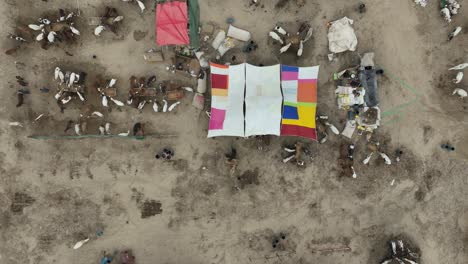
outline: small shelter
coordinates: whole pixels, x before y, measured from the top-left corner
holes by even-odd
[[[199,37],[200,15],[198,0],[159,0],[156,9],[156,41],[159,46],[176,45],[189,45],[195,49],[199,48]]]
[[[299,136],[317,141],[315,120],[316,114],[317,92],[317,85],[319,66],[311,67],[300,67],[281,65],[264,66],[260,67],[244,63],[237,65],[222,65],[211,63],[212,103],[208,137],[227,136],[247,137],[265,135],[288,136]]]

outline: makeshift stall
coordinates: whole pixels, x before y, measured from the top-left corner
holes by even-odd
[[[289,136],[299,136],[315,140],[317,139],[315,122],[317,95],[317,83],[319,66],[311,67],[297,67],[276,65],[259,67],[244,63],[237,65],[222,65],[211,63],[212,103],[208,137],[221,136],[240,136],[244,137],[266,135]]]
[[[366,53],[362,56],[360,65],[348,68],[338,73],[333,74],[337,85],[335,92],[337,98],[338,108],[347,111],[348,117],[345,127],[341,134],[347,138],[351,138],[357,128],[361,133],[366,132],[371,133],[380,126],[380,122],[381,116],[379,107],[377,77],[378,71],[375,67],[374,60],[374,53]]]

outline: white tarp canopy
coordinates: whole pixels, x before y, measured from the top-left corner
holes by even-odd
[[[245,102],[246,106],[245,119],[245,136],[264,135],[280,135],[282,112],[282,98],[280,74],[280,65],[259,67],[248,64],[246,64],[246,87]]]
[[[334,53],[338,53],[350,50],[351,51],[355,51],[358,43],[353,27],[352,28],[353,20],[346,17],[342,17],[344,18],[338,20],[331,23],[328,34],[329,46],[329,50]]]

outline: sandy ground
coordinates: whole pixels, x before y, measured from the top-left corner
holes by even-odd
[[[195,81],[164,71],[168,63],[146,64],[141,57],[145,50],[155,47],[154,13],[149,11],[141,15],[137,6],[114,0],[105,2],[114,6],[126,17],[117,35],[107,32],[97,39],[87,25],[87,18],[102,12],[104,0],[60,1],[5,0],[0,2],[1,35],[6,36],[17,23],[30,24],[42,14],[60,8],[80,8],[82,14],[76,23],[82,34],[77,44],[41,50],[37,44],[30,45],[13,56],[1,55],[0,77],[3,102],[0,107],[0,235],[0,263],[97,263],[104,252],[132,248],[140,263],[378,263],[386,254],[388,238],[400,235],[406,237],[422,251],[421,264],[468,263],[468,202],[467,186],[468,132],[467,101],[451,96],[453,72],[447,72],[448,67],[468,61],[468,3],[462,0],[460,13],[449,27],[438,15],[437,1],[431,1],[427,8],[416,7],[411,0],[365,1],[369,10],[364,15],[354,11],[359,1],[310,0],[300,7],[293,1],[280,9],[275,9],[275,1],[261,0],[263,7],[249,7],[248,1],[200,0],[202,23],[226,29],[226,18],[233,17],[235,25],[250,30],[261,48],[246,57],[247,62],[269,64],[320,65],[319,112],[325,114],[341,129],[346,116],[335,108],[331,73],[359,62],[358,54],[375,50],[377,64],[385,69],[386,75],[379,80],[381,107],[385,114],[378,134],[386,152],[392,154],[396,148],[404,149],[404,161],[389,167],[375,160],[370,166],[356,165],[358,179],[340,178],[337,161],[343,138],[334,136],[324,145],[311,144],[315,157],[305,169],[280,163],[281,145],[295,142],[295,138],[272,138],[271,144],[259,151],[256,141],[230,138],[206,139],[208,117],[191,106],[191,99],[188,95],[174,113],[153,113],[149,106],[141,113],[128,107],[103,110],[96,99],[89,99],[105,116],[115,132],[127,131],[137,120],[147,123],[147,131],[177,136],[169,138],[139,140],[121,139],[98,139],[42,141],[26,138],[32,134],[61,134],[68,120],[77,120],[81,103],[74,102],[61,114],[51,94],[39,93],[39,87],[53,87],[52,77],[55,66],[87,71],[89,81],[98,74],[118,78],[119,98],[125,100],[130,75],[157,75],[159,80],[177,79],[193,87]],[[359,43],[357,52],[339,55],[336,62],[327,62],[326,22],[346,15],[354,20]],[[306,46],[304,56],[298,60],[288,55],[280,56],[276,45],[266,36],[277,21],[293,32],[304,19],[312,24],[315,35]],[[238,180],[230,177],[222,157],[233,145],[240,157],[237,175],[256,182],[237,190]],[[16,108],[16,75],[22,75],[30,84],[31,93],[21,108]],[[165,146],[173,146],[177,158],[170,163],[154,160],[154,153]],[[271,242],[280,232],[288,235],[281,249],[272,249]],[[365,158],[364,139],[356,138],[356,160]],[[464,32],[449,43],[446,35],[457,25],[464,26]],[[453,142],[457,150],[447,154],[438,147],[445,141]],[[320,252],[321,248],[350,246],[351,252]],[[89,236],[92,240],[79,250],[71,249],[75,242]],[[12,40],[4,38],[1,43],[2,51],[12,46]],[[21,121],[26,128],[10,128],[9,121]],[[134,31],[149,32],[142,40],[135,40]],[[38,122],[32,122],[41,112],[47,115]],[[25,67],[15,67],[15,60],[24,63]],[[459,87],[468,87],[468,77]]]

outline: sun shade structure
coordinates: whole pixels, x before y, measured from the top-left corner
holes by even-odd
[[[212,91],[211,114],[209,126],[208,137],[223,136],[233,136],[244,137],[244,115],[243,111],[245,82],[245,64],[230,66],[211,63],[211,79]]]
[[[281,113],[281,108],[283,99],[281,94],[280,65],[276,65],[263,67],[259,67],[248,64],[246,66],[246,87],[245,106],[246,110],[245,123],[245,136],[264,135],[280,135]]]
[[[246,137],[260,135],[297,136],[317,140],[315,123],[317,96],[317,86],[319,66],[311,67],[298,67],[282,65],[259,67],[244,63],[237,65],[222,65],[211,63],[212,104],[211,109],[211,114],[208,133],[208,137],[229,136]]]
[[[284,98],[281,131],[281,136],[298,136],[317,140],[315,119],[316,115],[317,93],[317,86],[319,67],[297,67],[282,65],[281,68],[281,81]]]
[[[171,1],[173,2],[158,3],[156,10],[156,41],[159,46],[174,45],[188,45],[190,42],[189,34],[187,24],[188,26],[188,11],[186,2],[176,1]]]

